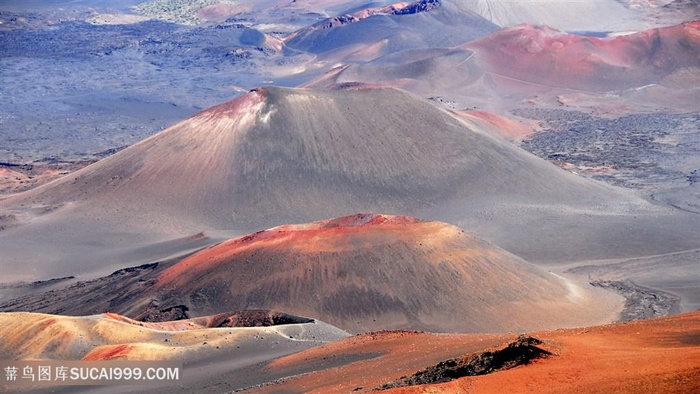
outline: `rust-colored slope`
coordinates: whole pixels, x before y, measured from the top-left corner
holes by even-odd
[[[700,64],[700,20],[669,27],[652,29],[637,33],[608,38],[587,37],[566,33],[546,27],[527,24],[501,30],[468,43],[463,47],[475,50],[478,58],[485,68],[504,83],[515,80],[555,87],[571,88],[597,92],[638,87],[660,82],[665,77],[670,77],[689,68],[697,68]]]
[[[383,331],[359,335],[275,360],[266,366],[272,373],[293,376],[303,374],[307,375],[289,379],[283,383],[257,389],[250,389],[249,392],[278,392],[284,390],[309,393],[346,393],[358,388],[357,392],[367,392],[389,381],[409,375],[418,370],[446,359],[453,358],[495,347],[515,339],[518,335],[508,334],[493,335],[477,334],[434,334],[406,331]],[[335,364],[333,368],[328,368],[328,364]]]
[[[453,226],[438,222],[424,222],[408,217],[360,214],[353,216],[301,225],[286,225],[231,240],[203,250],[164,270],[149,289],[128,310],[129,316],[146,316],[153,310],[149,306],[154,298],[161,307],[184,305],[194,314],[210,314],[225,309],[276,309],[318,318],[351,332],[364,332],[378,329],[397,328],[421,329],[441,332],[448,331],[489,332],[578,325],[612,320],[618,306],[614,300],[607,304],[597,293],[545,272],[515,256]]]
[[[700,390],[700,341],[700,311],[675,316],[630,323],[536,333],[530,334],[544,342],[544,347],[555,355],[523,366],[482,376],[461,378],[447,383],[399,388],[383,391],[387,393],[605,393],[691,393]],[[350,338],[278,359],[267,365],[270,370],[297,376],[273,385],[251,389],[245,392],[256,393],[287,391],[311,393],[327,393],[368,392],[383,384],[403,376],[408,376],[440,361],[502,347],[506,343],[513,341],[516,336],[441,335],[402,332],[398,333],[374,333]],[[328,369],[324,364],[328,360],[350,360]]]
[[[478,110],[465,110],[461,111],[455,111],[455,113],[476,124],[483,129],[491,131],[509,140],[520,140],[538,131],[538,127],[533,120],[529,124],[525,124],[505,116],[486,111]]]

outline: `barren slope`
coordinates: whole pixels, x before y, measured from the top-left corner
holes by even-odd
[[[453,393],[458,392],[481,393],[557,393],[568,392],[605,393],[645,393],[649,392],[682,393],[696,392],[700,387],[697,377],[700,373],[697,361],[700,356],[698,337],[700,330],[700,312],[623,324],[533,333],[529,335],[544,341],[543,347],[555,355],[515,368],[475,377],[466,377],[446,383],[399,388],[379,392],[394,393]],[[413,373],[450,358],[465,358],[489,350],[500,349],[517,336],[449,335],[435,335],[405,332],[380,332],[350,338],[278,359],[267,365],[268,376],[287,376],[291,378],[243,391],[247,393],[301,392],[310,393],[326,393],[369,392],[385,383]],[[326,360],[338,360],[331,368],[325,367]]]
[[[235,374],[249,366],[349,336],[345,332],[322,322],[272,311],[240,311],[188,320],[158,323],[142,323],[111,313],[78,317],[19,312],[15,313],[0,313],[0,324],[4,333],[0,339],[0,357],[2,368],[13,364],[10,360],[87,360],[91,361],[124,360],[160,360],[181,362],[180,381],[158,383],[157,387],[171,392],[183,384]],[[140,392],[150,386],[131,384],[88,388],[93,392],[103,390],[110,392]],[[38,382],[34,389],[26,392],[80,392],[81,387],[67,386],[50,388],[51,382]],[[13,382],[2,380],[0,388],[12,388]]]
[[[76,274],[107,273],[123,267],[154,261],[220,239],[286,223],[298,223],[362,212],[383,212],[446,221],[474,232],[527,259],[549,261],[651,254],[695,248],[700,240],[689,235],[696,227],[696,218],[653,206],[620,189],[616,189],[569,174],[489,133],[468,127],[460,118],[395,89],[371,89],[320,91],[271,87],[257,90],[203,112],[137,144],[59,180],[0,200],[3,229],[0,233],[1,263],[6,280],[60,277]],[[521,228],[538,228],[537,235]]]
[[[149,300],[156,299],[162,307],[185,304],[195,314],[210,314],[224,306],[235,309],[283,308],[292,312],[317,317],[350,332],[364,332],[377,329],[402,328],[435,331],[486,332],[588,324],[613,318],[619,305],[605,296],[546,272],[453,226],[437,222],[422,222],[408,217],[360,214],[352,216],[302,225],[286,225],[228,241],[197,253],[164,270],[141,298],[141,306],[134,299],[128,313],[136,316]]]
[[[2,337],[0,345],[15,344],[9,354],[0,346],[2,358],[37,357],[52,359],[81,359],[94,345],[105,344],[95,349],[108,349],[118,344],[125,345],[113,354],[132,360],[145,359],[178,359],[184,361],[183,379],[174,386],[117,386],[120,391],[164,393],[176,389],[183,392],[224,391],[246,388],[245,393],[271,393],[288,392],[329,393],[368,392],[388,382],[414,373],[445,360],[466,358],[502,348],[517,338],[516,334],[434,334],[405,331],[381,331],[342,339],[346,334],[331,329],[319,322],[258,328],[217,328],[186,330],[156,330],[131,324],[115,314],[77,318],[25,313],[14,314],[0,314],[0,321],[11,335]],[[480,376],[462,378],[441,384],[423,385],[384,391],[390,393],[451,393],[468,391],[474,393],[510,392],[514,393],[609,392],[632,393],[654,392],[687,393],[698,391],[700,314],[694,312],[675,316],[629,323],[534,333],[530,335],[543,341],[542,347],[554,355],[516,368]]]
[[[367,214],[356,215],[300,225],[285,225],[230,240],[204,249],[182,260],[122,270],[103,278],[45,291],[37,286],[33,293],[1,304],[2,310],[85,315],[111,311],[144,321],[156,321],[209,315],[230,310],[275,309],[318,318],[350,332],[365,332],[378,329],[416,329],[442,332],[449,331],[487,332],[516,331],[600,323],[614,320],[621,309],[621,299],[582,282],[576,283],[541,269],[456,227],[441,222],[424,222],[410,217]]]
[[[700,309],[700,249],[660,255],[640,257],[635,259],[589,262],[583,262],[579,265],[568,270],[568,273],[577,274],[590,280],[621,281],[630,280],[639,285],[661,290],[679,296],[681,300],[680,305],[681,312],[691,311]]]
[[[254,335],[268,333],[278,340],[296,335],[298,339],[319,335],[316,341],[309,340],[307,347],[345,337],[347,333],[316,320],[270,311],[239,311],[185,320],[150,323],[139,322],[113,313],[78,317],[19,312],[0,314],[0,323],[5,334],[0,342],[0,355],[3,360],[22,359],[95,360],[123,359],[134,360],[176,360],[180,358],[192,362],[196,357],[198,343],[204,338],[211,347],[240,345]]]

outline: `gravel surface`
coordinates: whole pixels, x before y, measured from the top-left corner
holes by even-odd
[[[700,113],[679,114],[661,113],[641,113],[612,118],[605,118],[578,111],[555,109],[519,109],[511,112],[520,117],[540,120],[543,131],[527,138],[521,143],[521,147],[568,170],[616,185],[639,190],[653,199],[681,209],[700,212],[700,198],[698,194],[698,169],[700,165]]]

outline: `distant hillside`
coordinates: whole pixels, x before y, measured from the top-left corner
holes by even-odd
[[[387,54],[409,49],[452,46],[464,43],[493,31],[499,27],[468,10],[462,4],[437,0],[420,0],[408,3],[397,3],[389,6],[363,9],[350,14],[335,16],[296,31],[285,38],[285,42],[290,48],[318,54],[331,53],[352,59],[366,60]]]

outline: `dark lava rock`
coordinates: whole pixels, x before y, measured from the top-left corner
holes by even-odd
[[[503,349],[478,353],[462,359],[450,359],[439,363],[416,373],[409,377],[404,377],[381,386],[374,390],[382,390],[399,387],[447,382],[461,377],[483,375],[524,365],[536,359],[551,356],[550,352],[539,347],[543,342],[537,338],[522,336],[515,341],[509,344]]]

